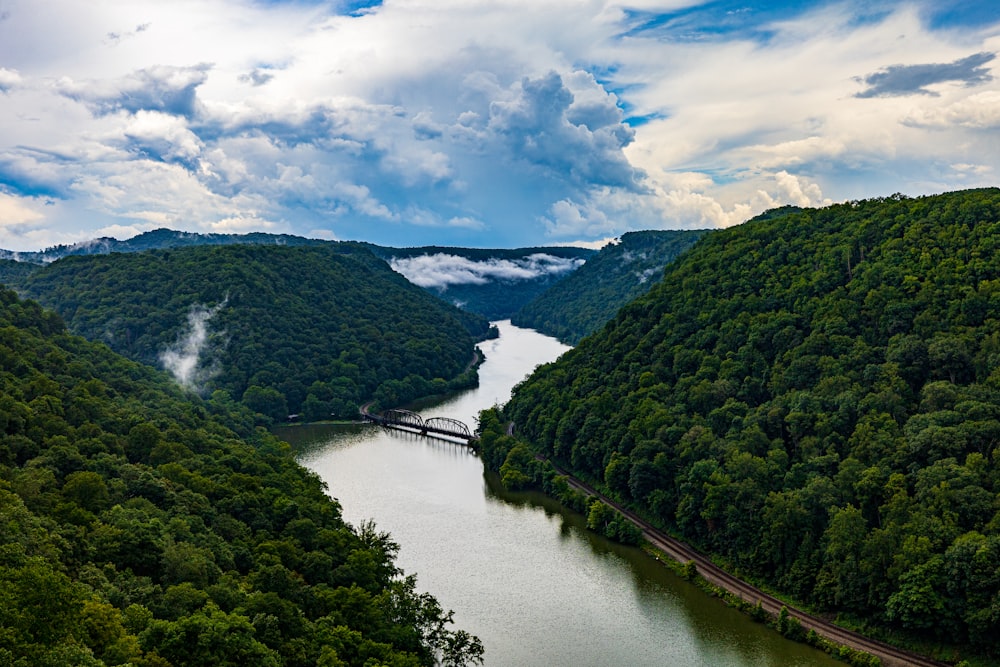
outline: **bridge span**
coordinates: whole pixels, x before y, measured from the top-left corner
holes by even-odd
[[[453,438],[474,449],[478,448],[478,438],[464,422],[446,417],[433,417],[425,420],[420,414],[408,410],[396,409],[391,409],[379,414],[369,412],[370,403],[360,407],[361,414],[365,421],[377,424],[385,427],[414,432],[431,437],[442,437]]]

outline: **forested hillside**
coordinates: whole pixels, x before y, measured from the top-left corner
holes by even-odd
[[[105,237],[70,245],[61,245],[34,252],[17,252],[0,249],[0,282],[19,289],[29,274],[44,264],[66,257],[130,253],[202,246],[251,245],[298,247],[343,247],[347,245],[366,248],[422,287],[451,304],[491,320],[507,318],[554,283],[565,277],[596,252],[590,248],[558,247],[508,249],[485,249],[442,247],[393,248],[366,243],[342,243],[282,234],[255,233],[245,234],[203,234],[164,229],[158,229],[124,240]]]
[[[40,265],[4,259],[0,259],[0,284],[6,285],[12,287],[16,287],[22,284],[33,271],[40,268]]]
[[[0,289],[0,664],[22,667],[102,666],[108,665],[224,667],[346,665],[433,665],[436,658],[475,662],[482,651],[477,639],[448,628],[449,617],[430,595],[416,593],[412,577],[403,577],[394,563],[395,544],[369,524],[354,530],[342,521],[338,504],[326,495],[321,481],[296,463],[283,444],[263,430],[254,431],[249,413],[218,394],[208,403],[180,390],[161,373],[116,355],[107,348],[67,334],[59,317]]]
[[[615,315],[619,308],[650,289],[661,277],[665,266],[695,243],[705,230],[689,231],[650,231],[624,233],[617,243],[608,244],[578,269],[550,287],[528,303],[511,318],[513,324],[534,329],[554,337],[567,344],[575,345],[585,336],[599,329]]]
[[[470,368],[475,341],[487,335],[488,323],[482,318],[451,307],[414,286],[358,244],[326,244],[317,248],[250,245],[206,246],[138,253],[66,257],[36,272],[24,283],[24,291],[61,314],[73,332],[103,342],[135,361],[170,368],[182,382],[206,395],[218,389],[270,419],[284,420],[291,412],[311,420],[356,415],[358,404],[373,397],[387,406],[475,382],[475,370]]]
[[[7,250],[0,250],[0,258],[27,263],[41,264],[48,263],[67,256],[139,252],[149,250],[208,245],[230,245],[234,244],[253,245],[279,245],[283,246],[324,245],[331,242],[285,234],[253,233],[243,234],[193,233],[162,228],[140,234],[125,240],[120,240],[110,237],[103,237],[79,243],[55,246],[39,251],[18,252]]]
[[[306,246],[343,248],[347,245],[366,248],[422,287],[451,304],[491,320],[507,318],[554,283],[569,274],[596,252],[590,248],[558,247],[507,249],[485,249],[442,247],[393,248],[366,243],[342,243],[283,234],[256,233],[242,234],[203,234],[164,229],[156,229],[125,240],[103,237],[75,244],[54,246],[41,251],[19,252],[0,250],[0,282],[19,289],[29,274],[43,265],[64,257],[130,253],[202,246],[251,245],[294,247]]]
[[[413,282],[448,302],[469,312],[481,315],[492,321],[510,318],[516,312],[547,289],[575,271],[597,252],[591,249],[574,247],[546,247],[507,249],[478,249],[429,246],[412,248],[393,248],[368,245],[372,251]]]
[[[818,609],[848,614],[874,625],[1000,657],[1000,317],[1000,190],[988,189],[912,199],[897,196],[769,216],[709,235],[667,269],[662,283],[621,310],[610,325],[519,385],[504,412],[536,452],[554,458],[748,575]],[[521,446],[506,459],[538,475]],[[493,466],[504,460],[505,451],[492,452]],[[500,437],[503,451],[515,443]]]

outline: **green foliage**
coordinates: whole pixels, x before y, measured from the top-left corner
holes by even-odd
[[[189,314],[201,312],[207,327],[192,385],[206,396],[217,390],[245,403],[265,423],[304,413],[311,419],[354,418],[359,404],[374,397],[384,406],[397,405],[421,396],[476,383],[476,369],[470,365],[476,340],[488,334],[488,322],[443,303],[415,287],[358,244],[324,244],[320,246],[274,246],[252,245],[204,246],[139,253],[66,257],[32,274],[23,289],[63,315],[73,332],[104,342],[121,354],[150,365],[161,365],[161,354],[177,346],[190,330]]]
[[[221,234],[217,233],[201,234],[161,228],[140,234],[125,240],[119,240],[112,237],[103,237],[79,243],[56,245],[37,252],[20,252],[0,251],[1,255],[16,256],[19,261],[45,264],[67,256],[93,255],[115,253],[130,253],[161,249],[190,247],[194,246],[241,245],[319,246],[328,245],[332,242],[284,234],[273,234],[256,232],[245,234]]]
[[[609,321],[623,305],[646,292],[658,282],[665,267],[691,246],[704,234],[704,230],[689,231],[642,231],[623,234],[617,243],[609,244],[587,260],[583,266],[524,305],[511,319],[515,325],[533,328],[574,346],[585,336],[597,331]]]
[[[804,641],[806,637],[806,633],[799,620],[789,614],[787,607],[782,606],[779,613],[776,623],[777,629],[782,635],[794,641]]]
[[[449,628],[452,616],[397,569],[392,539],[367,524],[356,531],[345,523],[321,481],[296,463],[287,446],[263,430],[248,428],[249,410],[218,394],[207,402],[183,391],[157,372],[65,332],[59,318],[5,290],[0,291],[0,663],[20,666],[187,665],[391,665],[478,664],[483,650],[476,637]]]
[[[0,259],[0,283],[15,288],[19,287],[27,278],[32,273],[41,267],[41,265],[22,261],[16,261],[8,259]]]
[[[912,199],[899,196],[808,210],[780,210],[735,228],[710,233],[665,270],[663,281],[622,309],[607,327],[519,385],[497,421],[513,423],[535,451],[587,479],[598,480],[646,515],[771,586],[823,611],[848,613],[872,626],[960,645],[995,659],[1000,653],[1000,576],[1000,473],[1000,263],[1000,191],[993,188]]]
[[[609,539],[628,545],[636,546],[641,543],[642,535],[641,530],[617,511],[599,499],[595,498],[590,501],[587,514],[587,527]]]
[[[505,488],[512,491],[530,489],[541,490],[554,497],[566,506],[587,516],[587,527],[606,537],[624,544],[636,546],[642,542],[642,531],[614,509],[600,500],[571,487],[566,477],[558,474],[549,462],[537,458],[527,444],[509,435],[497,408],[491,408],[480,413],[480,451],[488,468],[498,471]]]

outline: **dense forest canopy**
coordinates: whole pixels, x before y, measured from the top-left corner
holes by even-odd
[[[241,244],[294,246],[309,245],[324,245],[331,242],[284,234],[275,234],[255,232],[246,234],[194,233],[161,228],[139,234],[129,239],[121,240],[110,237],[103,237],[73,244],[56,245],[40,251],[20,251],[0,250],[0,258],[26,263],[41,264],[48,263],[67,256],[139,252],[148,250],[207,245],[224,245]]]
[[[24,282],[30,274],[41,267],[41,265],[6,259],[0,259],[0,284],[16,288]]]
[[[449,627],[450,615],[394,565],[395,544],[371,525],[349,527],[317,477],[297,464],[285,445],[263,430],[254,430],[249,411],[217,394],[208,402],[182,391],[161,372],[123,358],[101,345],[67,334],[60,317],[0,289],[0,664],[24,667],[131,665],[147,667],[201,667],[379,665],[408,666],[478,662],[482,650],[477,639]]]
[[[667,269],[661,283],[622,309],[610,325],[519,385],[504,412],[537,453],[552,457],[750,576],[819,609],[846,614],[887,630],[934,638],[996,657],[1000,652],[1000,212],[1000,190],[984,189],[911,199],[900,196],[762,216],[743,225],[709,234]],[[520,444],[507,457],[532,464]]]
[[[561,279],[595,253],[592,249],[572,247],[536,247],[513,249],[486,249],[431,246],[404,248],[394,248],[365,243],[352,244],[366,248],[388,263],[431,258],[424,264],[441,277],[451,273],[444,283],[426,284],[417,278],[416,282],[447,302],[492,320],[507,318],[551,285]],[[139,252],[201,246],[238,245],[344,247],[344,243],[284,234],[254,233],[244,234],[194,233],[158,228],[125,240],[104,237],[69,245],[60,245],[34,252],[0,251],[0,282],[18,289],[30,273],[43,265],[65,257]],[[547,266],[531,260],[539,255],[556,260]],[[467,272],[456,279],[456,261],[465,262],[458,270]]]
[[[491,320],[507,319],[551,286],[571,275],[597,252],[591,249],[575,247],[535,247],[512,249],[483,249],[430,246],[407,248],[368,246],[378,256],[383,258],[412,281],[439,297],[467,311],[481,315]]]
[[[625,233],[617,242],[608,244],[576,271],[551,286],[527,304],[511,318],[513,324],[535,329],[573,346],[585,336],[597,330],[609,321],[623,305],[649,290],[661,277],[665,266],[696,242],[705,230],[687,231],[646,231]]]
[[[206,395],[221,389],[270,419],[285,419],[288,414],[303,414],[308,420],[357,415],[357,405],[373,397],[388,405],[475,382],[475,368],[470,368],[475,341],[487,335],[488,321],[457,309],[415,287],[360,245],[345,243],[308,247],[249,245],[205,246],[137,253],[65,257],[31,274],[21,289],[61,314],[72,332],[103,342],[127,357],[151,365],[172,367],[182,380]]]

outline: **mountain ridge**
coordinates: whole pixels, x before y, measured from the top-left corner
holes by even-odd
[[[1000,189],[990,188],[909,199],[900,195],[768,216],[708,235],[666,269],[662,282],[623,308],[607,326],[520,384],[503,412],[525,438],[489,455],[495,469],[505,464],[511,479],[548,480],[519,446],[550,458],[744,574],[825,613],[849,615],[884,637],[934,643],[947,659],[965,648],[996,658],[999,620],[989,612],[1000,592],[1000,503],[1000,476],[990,462],[1000,457],[1000,270]],[[520,462],[526,469],[521,477],[509,471]]]
[[[513,324],[532,328],[574,346],[585,336],[595,331],[611,319],[619,308],[651,288],[660,278],[666,266],[710,230],[664,231],[649,230],[625,233],[616,241],[607,245],[578,269],[554,284],[522,307],[511,319]]]
[[[488,335],[487,320],[449,306],[408,281],[359,244],[341,243],[316,246],[239,245],[197,246],[123,254],[71,256],[56,261],[32,273],[21,289],[59,312],[73,331],[93,340],[101,340],[129,358],[162,368],[176,361],[180,378],[207,394],[221,389],[271,420],[285,420],[289,414],[304,414],[309,420],[355,417],[359,403],[374,398],[388,406],[476,382],[476,369],[466,370],[476,341]]]

